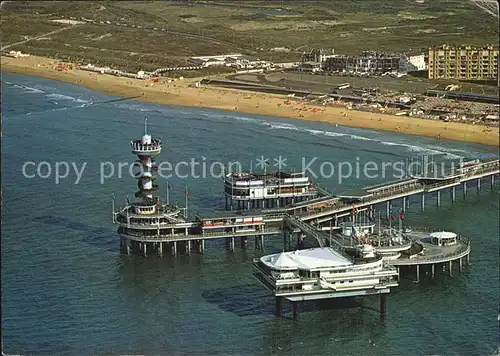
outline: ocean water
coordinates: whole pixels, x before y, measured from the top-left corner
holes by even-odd
[[[425,212],[420,211],[417,197],[406,214],[407,223],[463,233],[472,240],[471,265],[455,275],[438,274],[434,280],[423,279],[417,284],[406,278],[388,297],[388,314],[383,322],[378,318],[378,298],[364,298],[360,304],[336,301],[303,304],[299,322],[291,321],[291,306],[283,303],[284,318],[274,318],[274,300],[252,276],[251,259],[260,254],[251,246],[246,250],[226,251],[221,242],[208,243],[205,255],[150,257],[120,255],[116,227],[111,224],[111,194],[122,202],[136,191],[136,183],[125,168],[119,176],[118,163],[129,164],[136,159],[130,152],[129,140],[141,137],[147,115],[149,132],[163,139],[162,160],[179,167],[182,177],[170,177],[171,200],[183,204],[186,185],[189,191],[189,213],[206,215],[224,207],[221,178],[204,176],[200,166],[191,174],[180,162],[193,160],[203,163],[217,175],[222,165],[235,161],[257,170],[257,157],[268,157],[273,170],[276,157],[286,158],[284,169],[299,169],[317,156],[310,170],[319,177],[314,181],[334,192],[380,183],[389,177],[368,178],[363,173],[340,180],[337,172],[330,178],[320,177],[321,164],[325,162],[324,173],[343,162],[366,164],[410,160],[424,154],[433,156],[433,161],[451,163],[459,159],[496,158],[499,150],[491,147],[287,119],[203,109],[166,106],[120,99],[68,84],[38,78],[2,73],[2,320],[3,342],[5,352],[43,355],[134,354],[205,355],[211,354],[280,355],[491,355],[499,345],[499,216],[498,187],[492,190],[486,180],[479,195],[471,186],[465,200],[459,191],[455,205],[443,194],[441,207],[436,209],[435,198],[428,198]],[[54,173],[58,162],[67,162],[80,170],[86,164],[78,182],[74,168],[56,184]],[[281,237],[267,239],[265,254],[281,251]],[[26,168],[29,175],[37,173],[34,165],[44,162],[39,173],[47,178],[23,176],[23,163],[34,162]],[[102,181],[101,165],[108,170],[113,163],[116,173]],[[158,180],[164,194],[164,179]]]

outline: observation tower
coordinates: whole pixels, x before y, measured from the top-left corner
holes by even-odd
[[[157,252],[160,256],[168,244],[176,236],[188,235],[189,231],[193,224],[186,221],[187,210],[168,204],[168,182],[166,203],[162,203],[157,193],[159,189],[154,173],[158,170],[156,163],[156,157],[162,152],[161,139],[151,137],[147,130],[147,119],[144,121],[144,134],[141,139],[137,139],[130,142],[133,153],[138,156],[138,160],[134,162],[135,170],[134,176],[137,180],[138,190],[135,194],[135,201],[131,203],[127,197],[127,204],[116,212],[113,199],[113,223],[119,224],[118,233],[120,237],[120,250],[125,253],[138,252],[146,256],[149,252]],[[176,243],[173,247],[175,255]]]

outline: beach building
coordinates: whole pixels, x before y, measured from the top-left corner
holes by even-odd
[[[309,179],[304,172],[293,173],[285,172],[263,172],[259,173],[228,173],[225,177],[225,186],[226,210],[238,209],[242,209],[282,207],[298,202],[307,200],[318,196],[318,189]]]
[[[293,319],[298,320],[298,303],[302,301],[335,298],[374,295],[380,295],[380,314],[386,314],[386,295],[390,292],[390,288],[398,286],[398,273],[395,267],[388,265],[380,254],[376,253],[373,247],[368,245],[364,245],[350,255],[330,247],[313,248],[269,255],[254,259],[253,264],[255,269],[254,276],[276,297],[276,315],[281,316],[281,299],[289,300],[293,306]]]
[[[191,57],[188,61],[198,66],[206,67],[221,66],[225,66],[239,68],[266,68],[272,65],[270,62],[261,60],[257,58],[237,53],[236,54],[205,56]]]

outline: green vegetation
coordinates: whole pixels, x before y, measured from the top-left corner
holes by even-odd
[[[188,56],[240,52],[275,61],[296,61],[304,50],[315,47],[334,48],[337,53],[358,53],[364,50],[379,50],[397,52],[413,49],[423,49],[431,45],[446,43],[473,44],[494,43],[498,41],[496,21],[465,0],[434,0],[419,4],[414,1],[374,0],[370,1],[336,0],[330,1],[219,1],[210,4],[192,1],[111,1],[95,2],[25,1],[7,2],[3,4],[1,22],[3,46],[67,26],[50,21],[56,19],[89,19],[95,22],[76,25],[74,28],[9,48],[30,53],[96,64],[108,65],[130,70],[149,70],[167,66],[186,65]],[[274,47],[288,47],[293,50],[288,53],[278,53],[269,50]]]

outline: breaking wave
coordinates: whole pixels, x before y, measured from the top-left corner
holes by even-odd
[[[31,93],[44,93],[44,91],[42,90],[27,86],[23,85],[13,84],[12,87],[17,88],[22,90],[22,93],[26,94]],[[3,82],[7,84],[11,84],[13,83],[7,82]]]

